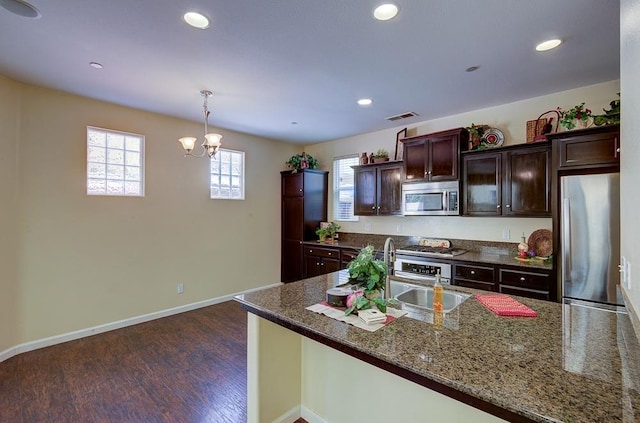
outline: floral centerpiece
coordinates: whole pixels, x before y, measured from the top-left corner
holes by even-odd
[[[587,126],[588,122],[592,117],[592,113],[590,109],[586,108],[583,101],[580,105],[575,106],[568,110],[564,111],[558,106],[557,110],[560,116],[559,122],[561,126],[569,130],[576,128],[579,125],[583,127]]]
[[[386,312],[387,306],[387,301],[380,297],[381,291],[384,290],[387,273],[387,265],[381,260],[375,259],[374,247],[370,245],[360,251],[357,257],[349,263],[348,267],[350,279],[356,282],[359,289],[352,294],[347,298],[347,308],[344,315],[348,315],[357,310],[369,309],[375,306],[382,312]]]
[[[308,168],[309,169],[316,169],[319,164],[317,160],[307,153],[304,152],[300,154],[294,155],[285,163],[291,168],[295,170]]]

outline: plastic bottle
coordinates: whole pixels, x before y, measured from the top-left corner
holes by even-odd
[[[443,288],[441,284],[441,277],[439,269],[436,275],[435,283],[433,289],[433,309],[439,308],[436,306],[439,305],[440,310],[442,310],[443,296]]]

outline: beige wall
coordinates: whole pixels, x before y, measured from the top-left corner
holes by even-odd
[[[186,134],[201,134],[204,124],[145,112],[50,90],[0,79],[0,91],[13,94],[2,98],[1,156],[2,160],[2,252],[17,250],[17,258],[2,254],[2,259],[19,263],[16,270],[2,268],[2,312],[10,315],[0,323],[0,351],[9,346],[230,294],[279,282],[279,248],[274,248],[280,236],[280,170],[284,170],[284,161],[297,150],[290,145],[223,130],[223,147],[246,151],[246,201],[210,200],[208,189],[208,160],[183,158],[177,138]],[[146,135],[146,194],[144,198],[99,197],[85,195],[87,124]],[[10,206],[5,220],[5,199],[13,197],[15,185],[19,194],[20,216],[18,233],[5,240],[4,233],[10,233],[16,213]],[[15,178],[15,167],[5,166],[5,157],[14,156],[17,148],[19,169]],[[176,284],[184,282],[184,294],[176,294]],[[23,327],[15,329],[6,322],[17,322]]]
[[[619,80],[603,83],[525,100],[418,123],[409,126],[409,131],[419,135],[452,128],[468,126],[472,123],[488,125],[499,128],[505,133],[505,145],[525,143],[526,135],[526,121],[536,119],[541,113],[558,107],[569,108],[584,101],[596,114],[618,96],[615,94],[621,90]],[[544,228],[551,229],[551,218],[500,218],[436,217],[360,217],[359,222],[342,222],[342,230],[350,232],[413,235],[494,241],[518,242],[523,232],[528,237],[534,229]],[[383,147],[393,155],[395,151],[396,133],[405,126],[390,129],[308,146],[307,151],[323,163],[331,163],[335,157],[364,152],[371,152]],[[510,239],[503,239],[503,231],[509,229]],[[330,217],[332,216],[330,195]]]
[[[639,221],[640,199],[640,168],[639,163],[640,153],[640,90],[640,4],[637,0],[622,0],[621,5],[621,103],[622,107],[621,128],[621,222],[622,231],[621,242],[621,255],[626,257],[631,264],[631,285],[625,288],[637,314],[640,314],[640,279],[638,275],[640,271],[640,225]],[[636,327],[636,331],[640,334],[640,327]]]
[[[0,352],[17,343],[20,338],[21,327],[18,319],[19,285],[17,270],[18,226],[17,178],[18,166],[17,162],[19,130],[19,114],[21,98],[20,86],[0,77]]]

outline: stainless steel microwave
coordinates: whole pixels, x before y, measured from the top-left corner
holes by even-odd
[[[402,209],[404,215],[434,216],[445,215],[459,215],[459,187],[460,185],[458,181],[450,181],[446,182],[408,183],[403,184],[402,189]]]

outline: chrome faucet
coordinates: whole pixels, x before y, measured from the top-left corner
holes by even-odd
[[[394,243],[392,238],[388,237],[385,242],[384,247],[383,260],[387,268],[387,273],[385,283],[384,295],[384,299],[388,299],[391,298],[390,293],[390,277],[394,272],[394,265],[396,252]]]

